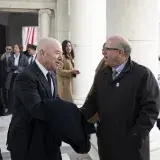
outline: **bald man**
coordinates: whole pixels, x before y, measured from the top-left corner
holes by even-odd
[[[62,53],[62,48],[60,42],[54,39],[50,38],[44,38],[39,41],[37,49],[37,59],[27,68],[21,73],[17,77],[15,81],[14,102],[14,109],[15,109],[10,125],[8,133],[7,142],[9,152],[10,151],[12,160],[62,160],[60,151],[61,141],[63,141],[71,145],[76,152],[81,153],[85,153],[89,151],[90,147],[89,139],[87,134],[85,130],[85,125],[83,117],[77,106],[71,103],[60,100],[57,96],[57,89],[55,77],[55,73],[61,59]]]
[[[100,160],[145,160],[150,159],[143,156],[145,154],[149,155],[149,147],[145,149],[145,153],[143,154],[141,149],[150,131],[154,125],[157,119],[159,112],[159,102],[160,98],[159,93],[159,88],[156,80],[154,76],[151,71],[147,68],[131,60],[131,45],[129,41],[125,38],[120,36],[113,36],[108,39],[105,46],[104,60],[107,65],[105,68],[98,73],[95,79],[92,91],[81,109],[81,110],[88,121],[96,112],[98,112],[99,118],[99,124],[97,130],[98,144]]]

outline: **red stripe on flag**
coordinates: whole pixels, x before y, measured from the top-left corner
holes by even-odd
[[[30,28],[29,33],[27,44],[30,44],[30,40],[32,31],[32,27],[28,27]]]
[[[35,28],[33,26],[32,37],[31,44],[35,43],[34,42],[34,38]]]
[[[25,44],[28,45],[27,43],[28,41],[29,29],[29,27],[27,27],[27,33],[26,37]]]

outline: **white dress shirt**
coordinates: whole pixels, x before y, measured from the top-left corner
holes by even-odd
[[[14,62],[14,66],[18,66],[19,62],[20,53],[18,54],[14,54],[14,58],[15,58]]]
[[[14,66],[18,66],[19,62],[20,54],[21,53],[17,54],[18,53],[14,54]],[[15,71],[13,72],[15,73],[19,73],[19,71],[17,70]]]
[[[37,65],[44,75],[47,81],[48,81],[47,76],[48,72],[44,66],[38,62],[37,58],[35,61]],[[53,96],[54,90],[53,81],[51,77],[51,90]]]

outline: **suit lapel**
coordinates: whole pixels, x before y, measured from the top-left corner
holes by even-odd
[[[13,54],[10,59],[12,64],[13,65],[14,65],[15,57],[14,59],[14,54]]]
[[[58,92],[57,84],[56,77],[56,73],[55,72],[51,72],[53,73],[51,74],[54,87],[53,99],[54,98],[57,96]]]
[[[19,58],[18,66],[21,66],[22,64],[23,56],[21,52]]]
[[[47,94],[49,98],[52,98],[52,94],[51,89],[48,84],[48,82],[46,78],[42,72],[37,65],[36,62],[33,62],[30,66],[34,71],[38,78],[41,83],[45,89]]]
[[[124,68],[121,72],[114,80],[115,81],[123,78],[126,74],[127,73],[132,69],[132,66],[133,64],[130,58],[129,58],[127,63],[126,64]]]
[[[52,98],[52,94],[50,86],[48,84],[47,80],[43,74],[44,73],[42,73],[38,75],[39,80],[46,90],[47,93],[49,98]]]

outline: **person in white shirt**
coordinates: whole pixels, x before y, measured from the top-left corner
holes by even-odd
[[[13,86],[16,76],[21,72],[22,72],[23,69],[28,66],[28,58],[22,53],[23,49],[24,48],[20,45],[16,44],[15,46],[14,44],[14,50],[13,54],[9,57],[8,62],[7,72],[8,72],[6,84],[6,88],[8,92],[9,102],[8,107],[9,113],[11,113],[12,99],[13,95],[12,94]]]

